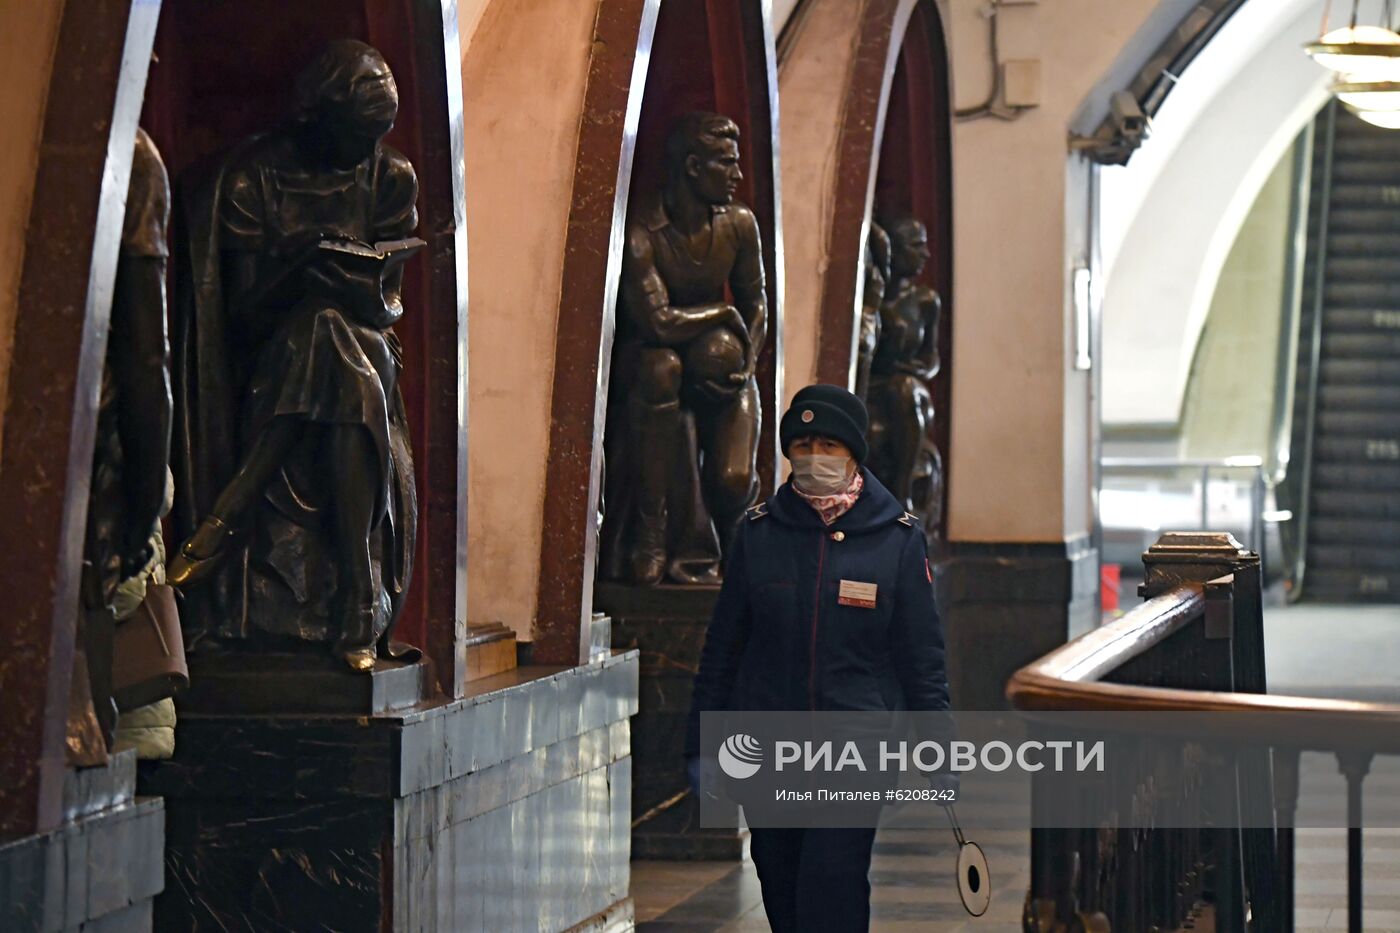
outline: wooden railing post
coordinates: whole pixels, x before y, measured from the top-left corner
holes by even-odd
[[[1295,863],[1295,821],[1299,792],[1300,749],[1294,748],[1274,748],[1273,755],[1274,794],[1276,821],[1277,859],[1275,875],[1277,880],[1276,895],[1280,909],[1277,917],[1280,933],[1293,933],[1295,922],[1295,885],[1294,881]]]

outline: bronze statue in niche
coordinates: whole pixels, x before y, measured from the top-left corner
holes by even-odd
[[[71,761],[85,766],[103,762],[116,723],[117,705],[114,699],[114,638],[117,622],[134,614],[146,597],[146,583],[161,562],[160,518],[167,508],[172,407],[166,322],[166,271],[170,194],[167,174],[158,150],[145,131],[137,130],[112,298],[108,342],[100,384],[81,582],[82,615],[67,739]]]
[[[757,493],[756,455],[761,415],[755,368],[766,338],[767,308],[759,226],[751,209],[733,199],[741,179],[737,125],[726,116],[692,112],[678,119],[665,142],[665,181],[660,191],[634,202],[627,222],[605,448],[607,469],[600,570],[605,578],[650,585],[662,582],[709,584],[719,582],[722,552]]]
[[[871,418],[871,468],[908,511],[918,516],[931,534],[941,519],[942,487],[942,460],[932,435],[935,413],[928,383],[940,370],[938,327],[942,303],[936,291],[916,281],[930,257],[927,229],[922,222],[907,216],[885,226],[889,236],[889,276],[880,311],[879,338],[871,364],[868,400]]]
[[[391,328],[405,312],[401,298],[403,262],[425,244],[415,238],[417,179],[410,161],[381,141],[396,119],[399,93],[381,53],[360,41],[335,40],[298,77],[295,88],[297,112],[289,124],[241,142],[193,193],[187,208],[190,269],[178,315],[177,350],[176,527],[189,536],[169,563],[170,580],[189,594],[192,648],[253,640],[272,647],[324,642],[355,671],[369,671],[379,656],[410,657],[413,650],[390,644],[389,634],[408,593],[416,535],[417,505],[408,427],[399,384],[403,348]]]
[[[886,286],[890,276],[890,240],[882,227],[872,221],[867,239],[865,253],[862,307],[857,343],[855,393],[868,404],[871,369],[881,330],[881,312]]]

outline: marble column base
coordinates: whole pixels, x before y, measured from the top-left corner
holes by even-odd
[[[518,666],[516,636],[510,628],[500,622],[479,626],[468,626],[466,642],[467,660],[467,681],[473,681],[505,672]]]
[[[79,933],[146,933],[151,930],[152,900],[163,887],[162,855],[165,823],[161,800],[135,797],[136,765],[134,750],[112,756],[107,766],[68,771],[64,792],[64,823],[53,832],[0,843],[0,929],[8,933]]]
[[[1081,631],[1094,627],[1099,583],[1098,555],[1086,535],[1062,543],[952,543],[948,555],[935,566],[938,602],[948,649],[948,673],[954,709],[968,710],[1006,710],[1005,685],[1015,671],[1068,641],[1070,630]]]
[[[736,860],[744,858],[748,832],[735,829],[700,828],[696,801],[689,795],[676,799],[688,786],[684,760],[684,743],[694,678],[719,587],[681,586],[636,587],[601,583],[595,587],[594,606],[611,617],[614,647],[639,650],[641,660],[639,709],[633,721],[633,820],[640,820],[632,834],[633,857],[653,859]]]
[[[575,668],[525,667],[470,683],[470,696],[372,716],[181,715],[175,757],[142,771],[143,790],[164,795],[169,818],[166,866],[168,885],[155,910],[156,929],[435,931],[567,930],[625,901],[628,889],[628,835],[631,767],[629,717],[637,707],[637,656],[618,654]]]

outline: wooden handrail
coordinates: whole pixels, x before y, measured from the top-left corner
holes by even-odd
[[[1205,691],[1107,683],[1101,679],[1201,617],[1204,609],[1204,586],[1188,582],[1143,603],[1115,621],[1070,642],[1013,674],[1005,692],[1012,706],[1031,718],[1056,718],[1036,715],[1071,712],[1212,713],[1210,717],[1145,717],[1133,723],[1135,731],[1219,741],[1232,741],[1324,751],[1367,751],[1380,754],[1400,754],[1400,705],[1279,695]]]

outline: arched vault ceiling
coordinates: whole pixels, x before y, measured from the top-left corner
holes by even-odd
[[[1103,274],[1103,413],[1105,424],[1175,424],[1178,419],[1191,361],[1224,260],[1264,180],[1326,98],[1327,73],[1309,60],[1300,47],[1317,36],[1324,0],[1249,0],[1193,62],[1155,118],[1152,135],[1127,166],[1102,170],[1100,226]]]

